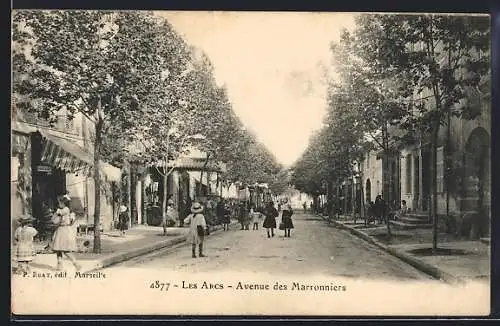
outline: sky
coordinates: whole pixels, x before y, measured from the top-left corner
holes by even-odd
[[[219,85],[226,85],[233,108],[247,129],[253,131],[257,137],[275,156],[280,163],[289,166],[298,159],[307,146],[309,138],[313,131],[319,129],[326,111],[326,76],[331,75],[331,62],[330,43],[339,39],[342,28],[352,29],[354,22],[354,16],[347,13],[303,13],[291,12],[287,13],[243,12],[162,12],[158,14],[165,17],[187,42],[201,49],[208,55],[214,66],[216,79]]]

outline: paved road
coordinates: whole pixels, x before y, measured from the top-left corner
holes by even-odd
[[[292,238],[283,238],[283,232],[279,231],[274,238],[268,239],[264,229],[241,231],[238,227],[232,230],[212,235],[205,242],[205,252],[208,257],[192,259],[190,246],[185,245],[173,250],[162,250],[107,268],[108,271],[130,267],[145,269],[169,269],[176,272],[210,272],[215,271],[283,273],[296,274],[319,273],[325,276],[338,276],[371,279],[416,280],[431,279],[430,277],[378,248],[371,245],[347,232],[330,227],[318,217],[297,213],[294,217],[295,228],[292,232]]]

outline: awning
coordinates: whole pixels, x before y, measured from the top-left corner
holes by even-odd
[[[80,146],[68,139],[53,135],[47,132],[39,130],[39,131],[43,138],[42,142],[41,161],[69,173],[76,173],[89,176],[91,173],[93,162],[92,155]]]
[[[180,170],[191,171],[204,171],[224,173],[227,169],[224,163],[216,163],[209,161],[209,163],[205,165],[206,161],[202,158],[181,157],[168,163],[168,168],[175,168]],[[165,163],[162,159],[153,165],[160,167],[164,167]]]

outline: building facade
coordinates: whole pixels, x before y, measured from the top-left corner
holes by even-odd
[[[71,207],[78,217],[78,224],[92,225],[94,213],[94,185],[92,177],[93,167],[93,156],[92,135],[94,126],[91,120],[78,112],[71,120],[64,111],[59,112],[56,124],[52,126],[31,114],[19,111],[13,105],[11,124],[11,199],[12,209],[11,213],[13,221],[20,214],[27,213],[32,214],[39,229],[43,230],[47,228],[50,220],[51,214],[57,207],[57,197],[68,192],[71,198]],[[112,184],[120,180],[120,169],[101,161],[101,170],[103,179],[101,193],[101,229],[105,230],[113,228],[113,215],[115,210],[112,198]],[[17,223],[12,223],[14,229]]]

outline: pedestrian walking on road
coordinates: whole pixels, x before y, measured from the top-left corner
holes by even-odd
[[[80,270],[81,266],[77,262],[75,258],[70,252],[77,252],[76,235],[76,229],[73,224],[76,220],[74,214],[70,210],[70,197],[66,195],[59,200],[59,209],[57,209],[52,219],[53,224],[58,225],[54,233],[52,243],[52,250],[56,253],[57,259],[57,270],[63,270],[63,255],[67,257],[73,264],[76,270]]]
[[[255,212],[253,206],[250,211],[250,215],[252,219],[253,225],[253,230],[258,230],[258,227],[259,223],[262,218],[262,214],[259,211],[255,210]]]
[[[203,206],[198,202],[194,202],[191,208],[191,213],[184,219],[184,223],[189,225],[188,241],[192,246],[192,257],[196,259],[196,248],[198,245],[199,253],[199,257],[206,257],[203,253],[203,243],[207,228],[207,224],[204,215],[202,214],[203,210]]]
[[[305,214],[307,213],[307,205],[305,201],[303,204],[304,215]]]
[[[249,213],[247,208],[247,204],[244,202],[240,204],[239,219],[240,217],[241,230],[249,230],[250,218]]]
[[[121,205],[123,206],[120,206],[119,220],[119,226],[120,234],[123,236],[125,236],[125,231],[128,227],[129,217],[127,210],[128,211],[127,207],[125,205]]]
[[[286,237],[290,237],[290,232],[294,227],[291,217],[293,215],[293,211],[291,205],[287,204],[283,210],[282,215],[282,220],[280,226],[282,225],[282,231],[283,229],[285,233],[284,236]]]
[[[27,215],[19,217],[18,221],[20,225],[15,232],[14,238],[17,243],[16,254],[16,259],[18,263],[18,272],[25,275],[30,273],[30,267],[29,265],[33,259],[35,252],[33,241],[38,232],[33,226],[32,228],[33,217]]]
[[[227,204],[225,204],[223,208],[223,213],[222,222],[224,230],[224,231],[228,231],[229,229],[229,225],[231,222],[231,209],[229,205]]]
[[[268,238],[273,237],[274,237],[274,230],[276,227],[276,219],[279,215],[278,211],[274,206],[274,202],[270,201],[264,211],[265,218],[263,223],[263,227],[266,228]]]

